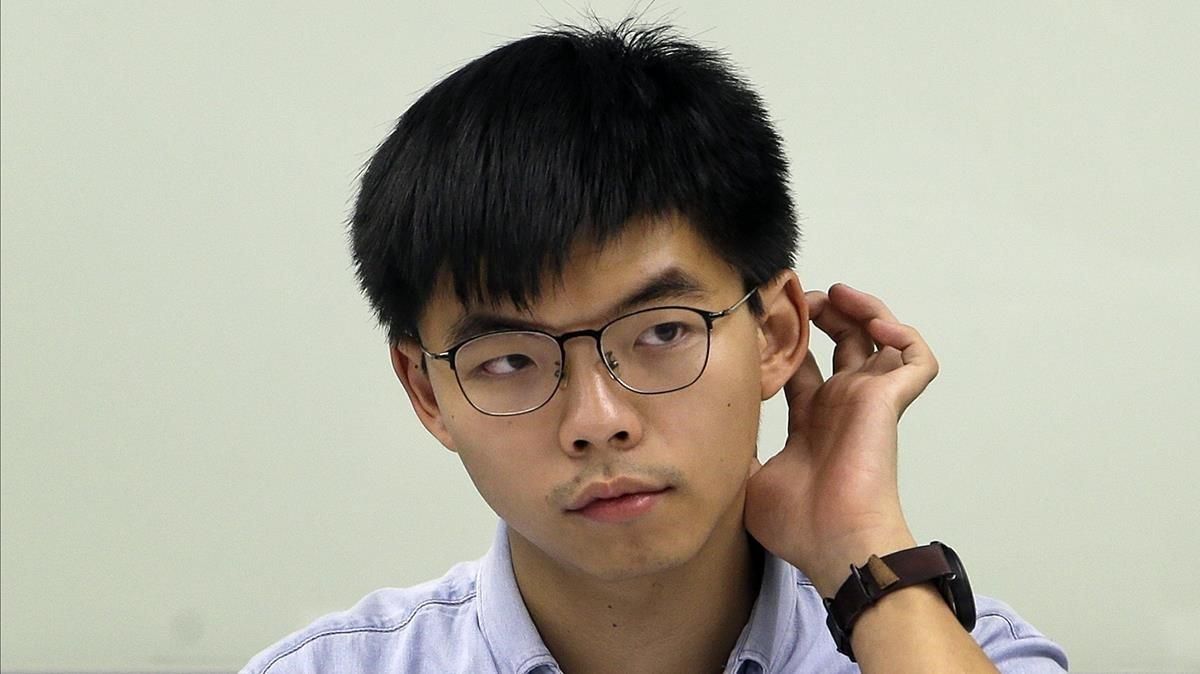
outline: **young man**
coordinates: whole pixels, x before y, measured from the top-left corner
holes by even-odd
[[[243,671],[252,674],[307,672],[850,672],[1012,671],[1053,673],[1066,667],[1064,652],[999,602],[972,595],[954,552],[938,544],[918,547],[900,510],[896,473],[898,418],[937,373],[937,361],[917,331],[900,323],[878,299],[844,285],[805,294],[792,268],[797,232],[780,143],[759,100],[720,57],[666,31],[624,25],[609,30],[556,29],[506,45],[461,68],[415,102],[377,152],[364,176],[352,224],[354,254],[363,288],[389,333],[392,365],[425,428],[460,458],[479,492],[502,519],[490,553],[422,586],[375,591],[347,612],[327,616],[260,654]],[[755,459],[760,403],[784,389],[791,419],[786,447],[762,468]],[[832,375],[826,382],[808,350],[811,323],[836,341]]]

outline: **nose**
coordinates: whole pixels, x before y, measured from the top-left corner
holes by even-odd
[[[611,376],[597,353],[598,349],[586,340],[579,340],[574,344],[566,344],[568,365],[564,370],[559,393],[566,400],[559,430],[561,448],[567,455],[576,456],[599,448],[625,450],[638,446],[642,437],[642,422],[636,410],[631,404],[631,398],[636,395],[623,387]]]

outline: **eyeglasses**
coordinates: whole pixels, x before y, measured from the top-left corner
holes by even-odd
[[[635,311],[612,320],[598,330],[578,330],[556,335],[534,330],[502,330],[472,337],[440,353],[432,353],[421,347],[426,357],[448,362],[466,399],[477,411],[492,416],[513,416],[538,410],[551,399],[561,385],[566,341],[578,337],[590,337],[595,340],[600,357],[612,378],[631,392],[650,395],[674,392],[690,386],[700,378],[708,361],[713,323],[735,311],[755,293],[751,290],[728,309],[715,312],[680,306],[657,307]]]

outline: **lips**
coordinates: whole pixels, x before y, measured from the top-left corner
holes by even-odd
[[[579,516],[597,524],[606,525],[626,524],[638,520],[652,511],[671,489],[667,488],[656,492],[642,492],[627,494],[612,498],[595,499],[581,509],[569,512],[569,516]]]
[[[618,477],[618,479],[605,482],[594,482],[577,495],[566,509],[569,513],[602,523],[628,522],[639,517],[653,509],[664,493],[670,491],[671,487],[660,483],[637,479],[633,477]]]
[[[660,492],[664,490],[667,486],[635,478],[626,478],[622,477],[610,481],[591,483],[573,499],[566,509],[572,511],[582,510],[597,501],[615,499],[628,495]]]

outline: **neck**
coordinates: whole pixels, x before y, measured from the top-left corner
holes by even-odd
[[[525,540],[510,529],[509,538],[515,576],[524,601],[543,640],[564,671],[579,674],[721,671],[748,619],[758,592],[762,566],[762,554],[739,523],[726,533],[716,532],[697,555],[683,564],[667,570],[618,581],[600,581],[550,563]]]

